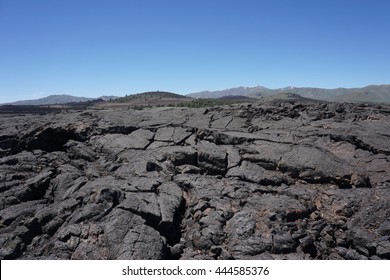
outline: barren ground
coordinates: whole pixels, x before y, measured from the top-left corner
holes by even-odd
[[[92,110],[61,112],[46,114],[0,114],[0,259],[390,259],[390,106],[381,106],[283,101],[269,103],[196,109],[178,108],[158,108],[139,110]]]

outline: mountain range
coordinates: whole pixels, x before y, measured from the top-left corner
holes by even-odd
[[[42,98],[31,100],[27,100],[17,101],[12,103],[8,103],[8,105],[44,105],[61,104],[72,103],[81,102],[85,102],[100,99],[104,100],[108,100],[118,98],[117,96],[103,96],[96,98],[79,97],[70,95],[63,94],[61,95],[52,95]]]
[[[219,98],[224,96],[237,95],[257,98],[261,98],[271,96],[282,93],[290,93],[297,94],[303,97],[308,98],[327,101],[361,103],[390,103],[390,85],[371,85],[363,88],[342,88],[330,89],[306,87],[293,87],[293,86],[275,89],[270,89],[262,86],[246,87],[239,87],[216,91],[203,91],[189,94],[188,96],[195,98]]]
[[[276,89],[272,89],[261,86],[245,87],[243,86],[216,91],[204,91],[182,95],[175,95],[176,97],[180,96],[184,97],[199,98],[224,98],[229,97],[234,98],[238,96],[242,97],[262,99],[268,99],[273,96],[277,97],[280,94],[287,93],[296,94],[302,97],[307,98],[326,101],[337,102],[364,103],[390,103],[390,84],[385,85],[372,85],[360,88],[342,88],[330,89],[307,87],[296,87],[292,86]],[[7,104],[12,105],[39,105],[62,104],[79,102],[83,102],[100,99],[107,101],[108,100],[122,102],[130,98],[131,95],[125,97],[111,96],[103,96],[96,98],[79,97],[63,94],[65,95],[51,95],[40,99],[19,101]],[[132,98],[139,97],[157,98],[157,96],[153,96],[149,93],[145,93],[141,95],[137,95]],[[160,98],[165,97],[166,92],[152,92]]]

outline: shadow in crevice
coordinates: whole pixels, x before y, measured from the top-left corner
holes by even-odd
[[[167,245],[167,250],[163,253],[165,253],[165,259],[174,260],[178,260],[181,256],[181,252],[177,252],[173,253],[171,248],[177,244],[179,244],[182,236],[182,220],[184,216],[186,209],[186,202],[184,198],[183,198],[180,205],[176,211],[174,215],[173,222],[162,222],[160,217],[149,213],[141,212],[130,210],[129,211],[141,217],[145,220],[145,225],[151,227],[160,233],[161,236],[165,238]]]

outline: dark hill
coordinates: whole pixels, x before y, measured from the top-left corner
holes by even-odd
[[[264,102],[271,101],[290,101],[311,102],[322,102],[318,100],[310,98],[304,97],[300,95],[295,93],[286,92],[282,92],[274,95],[261,98],[260,100]]]
[[[247,96],[237,95],[231,95],[229,96],[224,96],[217,98],[220,100],[224,100],[241,101],[247,101],[249,102],[257,100],[256,98],[252,98]]]
[[[155,91],[150,91],[152,92],[137,93],[139,94],[129,95],[111,100],[112,102],[117,103],[122,103],[142,100],[144,101],[148,101],[166,99],[192,99],[188,97],[179,94],[171,93],[173,92]]]

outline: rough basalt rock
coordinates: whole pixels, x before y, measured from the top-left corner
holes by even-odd
[[[384,105],[368,105],[275,101],[276,102],[198,109],[176,108],[154,108],[146,110],[101,110],[73,111],[43,115],[0,114],[0,259],[327,259],[390,259],[390,109]]]

